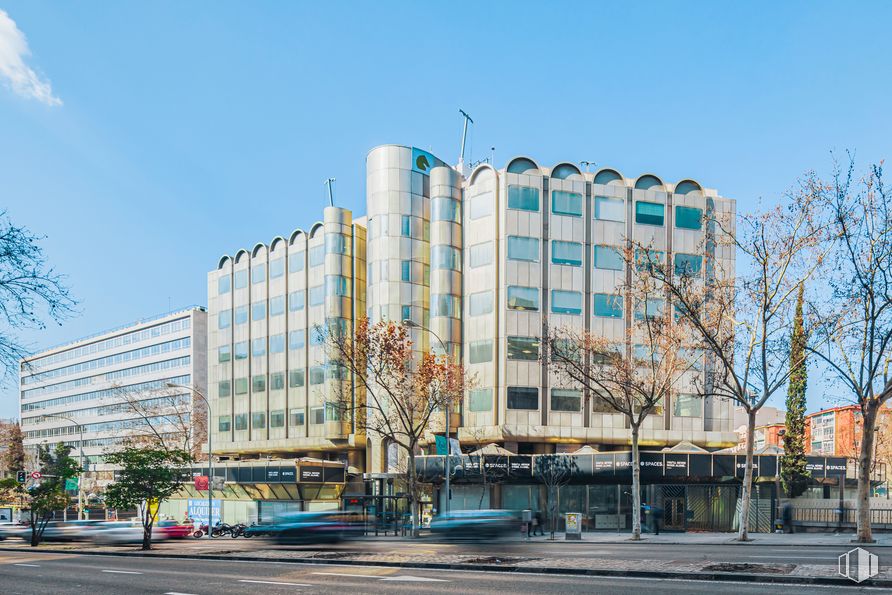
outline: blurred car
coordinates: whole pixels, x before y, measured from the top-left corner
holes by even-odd
[[[194,529],[193,525],[185,525],[173,520],[159,520],[156,525],[156,531],[153,532],[153,538],[155,534],[162,535],[168,539],[180,539],[192,536]]]
[[[457,510],[434,517],[431,521],[430,526],[431,533],[436,536],[449,539],[482,540],[489,540],[503,537],[519,531],[519,517],[516,512],[508,510]]]
[[[142,524],[138,522],[117,521],[115,522],[105,522],[92,533],[91,540],[95,543],[109,545],[142,543],[143,537],[143,529]],[[153,531],[152,538],[152,542],[162,541],[168,537],[162,532]]]
[[[298,512],[283,514],[270,523],[248,527],[245,531],[245,536],[268,536],[273,538],[276,542],[284,544],[303,544],[334,543],[360,536],[363,530],[362,515],[357,513],[338,511],[325,511],[321,512]]]
[[[0,525],[0,541],[15,538],[19,538],[29,540],[31,530],[29,525],[18,523],[4,523]]]

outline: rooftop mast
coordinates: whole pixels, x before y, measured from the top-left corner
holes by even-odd
[[[464,162],[465,150],[468,126],[468,123],[473,124],[473,120],[465,111],[460,108],[459,111],[464,119],[460,153],[457,168],[462,175],[464,175]]]

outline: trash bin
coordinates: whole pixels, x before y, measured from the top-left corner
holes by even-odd
[[[565,536],[565,540],[581,540],[582,524],[582,513],[570,512],[572,513],[565,513],[565,527],[566,525]]]

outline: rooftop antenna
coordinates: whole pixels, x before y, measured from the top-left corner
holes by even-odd
[[[462,137],[460,155],[457,168],[464,175],[464,168],[463,170],[464,162],[465,149],[468,127],[468,123],[473,123],[472,119],[465,111],[460,108],[458,112],[463,116],[464,120]]]
[[[578,163],[585,168],[586,172],[589,172],[591,167],[596,165],[596,162],[583,160]]]
[[[336,179],[330,176],[324,183],[328,189],[328,195],[330,204],[333,208],[333,202],[332,183],[336,181]]]

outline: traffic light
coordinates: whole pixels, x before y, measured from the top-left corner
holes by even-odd
[[[25,483],[26,481],[27,475],[26,471],[17,471],[17,481],[20,483]]]

